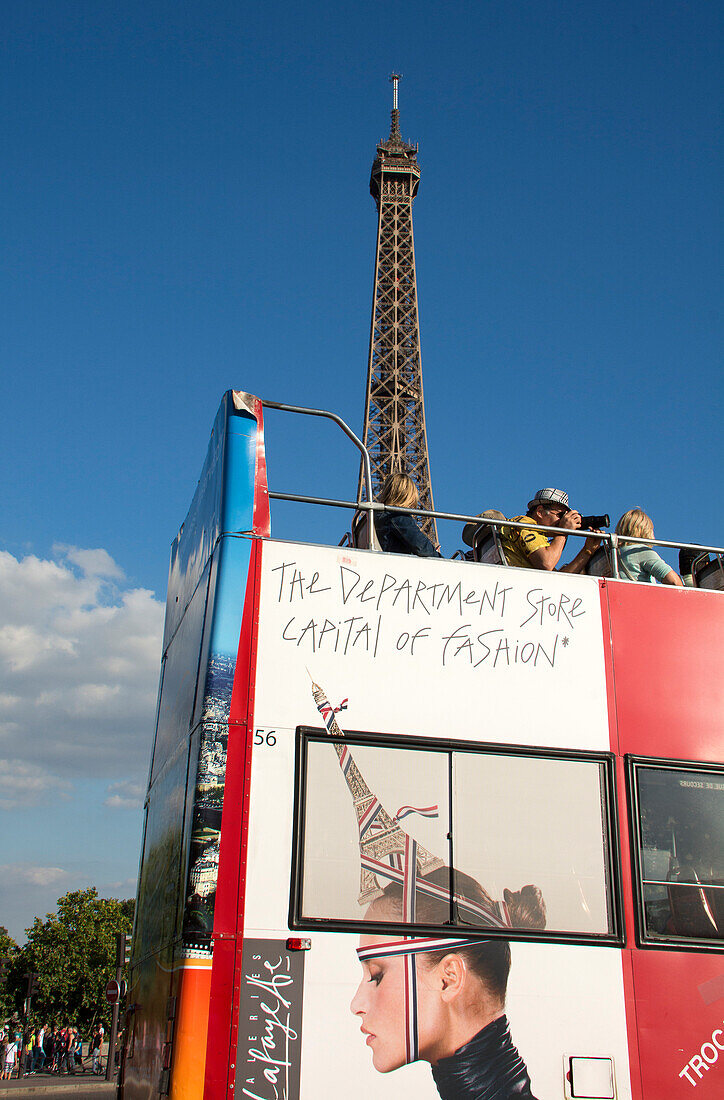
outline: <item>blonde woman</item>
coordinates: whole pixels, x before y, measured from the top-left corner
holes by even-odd
[[[649,583],[658,582],[669,585],[684,587],[681,578],[659,555],[652,547],[622,543],[619,554],[620,575],[624,579]],[[640,508],[635,508],[622,515],[616,527],[616,534],[623,537],[627,536],[649,539],[654,539],[654,529],[652,519]]]
[[[412,516],[386,512],[375,515],[375,530],[382,550],[387,552],[423,556],[441,556],[432,543],[420,529]],[[387,476],[377,501],[389,507],[416,508],[419,504],[418,491],[412,479],[406,474],[396,472]]]

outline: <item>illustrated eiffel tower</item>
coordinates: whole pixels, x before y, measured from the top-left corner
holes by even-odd
[[[418,488],[420,507],[430,511],[434,508],[430,475],[425,420],[419,331],[412,212],[412,204],[419,186],[420,168],[417,162],[417,147],[402,141],[399,124],[398,95],[399,74],[392,74],[393,105],[389,138],[377,145],[377,154],[371,170],[370,191],[378,208],[378,228],[363,438],[370,453],[373,496],[377,495],[389,473],[399,471],[409,474]],[[435,519],[425,519],[419,522],[426,535],[437,545],[438,541]],[[364,499],[362,467],[358,487],[358,499]]]
[[[407,835],[397,820],[391,816],[368,787],[347,746],[335,742],[334,746],[343,774],[352,797],[359,830],[361,863],[359,905],[368,904],[384,893],[374,869],[374,864],[383,864],[387,861],[401,869]],[[321,687],[312,681],[312,695],[330,736],[343,738],[344,734],[336,719],[334,711]],[[421,877],[445,865],[444,861],[426,850],[420,843],[415,848],[416,871]]]

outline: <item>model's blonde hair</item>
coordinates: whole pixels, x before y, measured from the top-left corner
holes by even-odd
[[[634,508],[623,515],[618,522],[615,530],[617,535],[624,536],[628,535],[637,538],[653,539],[654,535],[654,529],[652,520],[641,508]]]
[[[392,472],[386,479],[378,497],[379,503],[405,508],[416,508],[419,503],[419,497],[416,485],[409,475],[399,472]]]

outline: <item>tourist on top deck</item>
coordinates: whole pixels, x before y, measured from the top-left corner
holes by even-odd
[[[539,525],[559,527],[565,531],[581,529],[581,514],[569,508],[568,495],[562,489],[544,488],[538,491],[528,505],[528,514],[514,517],[513,521],[529,525],[533,530],[506,527],[502,528],[501,539],[508,564],[514,566],[534,568],[552,571],[556,569],[566,543],[567,535],[563,534],[550,537],[534,529]],[[561,567],[561,572],[581,573],[600,544],[600,538],[589,537],[572,561]]]
[[[386,512],[375,514],[375,531],[382,550],[387,552],[423,556],[441,556],[433,544],[421,530],[412,516]],[[413,480],[406,474],[395,472],[387,476],[377,501],[390,507],[415,508],[419,506],[419,495]]]
[[[660,556],[652,547],[622,543],[619,552],[619,570],[622,579],[652,583],[656,580],[664,584],[683,587],[683,580]],[[641,509],[635,508],[622,515],[616,527],[616,534],[620,536],[631,536],[637,538],[654,539],[654,529],[652,519]]]

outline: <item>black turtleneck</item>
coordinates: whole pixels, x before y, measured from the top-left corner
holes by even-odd
[[[453,1055],[442,1059],[432,1067],[432,1074],[440,1096],[444,1100],[527,1100],[535,1100],[531,1091],[531,1084],[525,1064],[511,1040],[507,1018],[503,1015],[484,1028]]]

